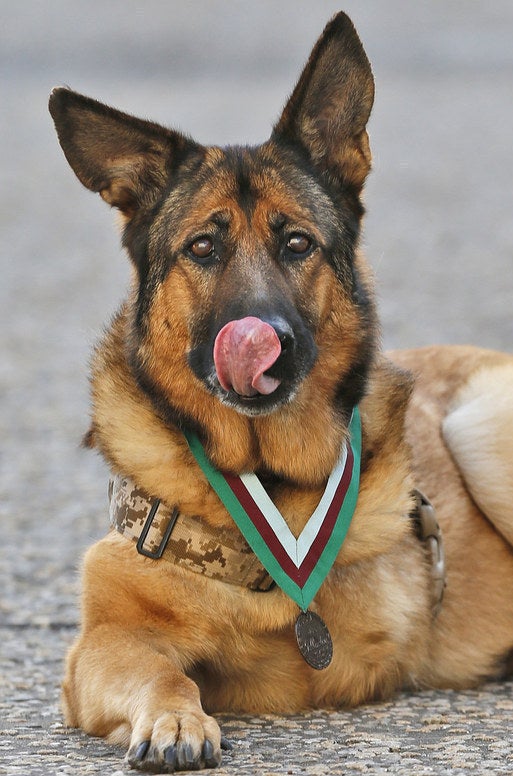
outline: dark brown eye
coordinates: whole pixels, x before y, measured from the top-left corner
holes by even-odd
[[[299,233],[295,233],[289,236],[287,243],[287,249],[292,253],[298,256],[304,255],[308,253],[312,247],[312,243],[311,239],[304,235]]]
[[[212,256],[214,252],[214,244],[211,238],[204,236],[196,239],[189,247],[189,252],[196,258],[200,260],[204,260]]]

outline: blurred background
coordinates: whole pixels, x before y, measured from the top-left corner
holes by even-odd
[[[49,621],[59,611],[60,620],[74,622],[73,572],[80,549],[106,529],[106,473],[97,456],[78,447],[88,421],[87,361],[93,343],[125,292],[129,265],[119,247],[114,215],[99,198],[81,187],[61,154],[46,106],[51,87],[64,84],[133,114],[179,128],[207,143],[252,143],[266,139],[314,43],[330,16],[341,8],[340,1],[160,0],[131,0],[0,1],[1,110],[0,115],[1,192],[0,385],[2,527],[14,554],[3,553],[3,609],[8,621]],[[513,336],[513,3],[509,0],[451,0],[413,3],[406,0],[347,0],[342,6],[352,17],[372,63],[376,82],[376,99],[370,130],[375,163],[365,194],[368,212],[364,241],[376,278],[386,347],[400,347],[439,342],[472,343],[511,350]],[[8,572],[15,563],[17,580]]]

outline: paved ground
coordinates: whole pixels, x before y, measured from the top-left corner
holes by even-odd
[[[77,624],[75,567],[85,546],[105,531],[106,473],[100,460],[78,447],[87,422],[87,357],[92,342],[122,295],[129,272],[104,205],[80,187],[68,169],[55,140],[45,105],[51,86],[64,83],[130,111],[183,128],[206,142],[255,141],[265,138],[317,34],[338,4],[332,0],[239,2],[158,0],[73,3],[63,0],[0,2],[0,60],[2,73],[0,210],[2,279],[0,288],[1,494],[0,607],[0,774],[122,774],[122,752],[63,729],[57,706],[62,657]],[[369,211],[366,242],[377,276],[387,346],[468,341],[511,350],[513,339],[513,164],[513,4],[507,0],[407,4],[404,0],[347,0],[345,7],[356,21],[374,66],[378,92],[371,128],[376,167],[366,193]],[[513,685],[507,684],[466,693],[426,693],[347,713],[314,713],[303,717],[225,720],[225,732],[237,743],[221,774],[436,774],[513,773]]]

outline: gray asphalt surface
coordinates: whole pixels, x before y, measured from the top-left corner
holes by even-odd
[[[122,751],[63,728],[57,704],[62,657],[77,627],[77,567],[83,548],[106,531],[106,471],[100,459],[78,447],[88,416],[87,360],[92,343],[124,293],[129,266],[118,246],[113,215],[75,180],[58,147],[45,105],[52,86],[64,83],[124,110],[184,129],[204,142],[255,142],[266,138],[323,24],[339,6],[338,2],[153,0],[12,2],[0,0],[1,151],[0,428],[0,774],[123,774]],[[370,128],[375,162],[366,195],[368,215],[365,243],[377,276],[385,345],[398,347],[440,342],[467,342],[509,350],[513,348],[513,4],[510,0],[425,2],[348,0],[343,7],[355,21],[374,67],[378,93]],[[349,712],[318,712],[294,718],[224,719],[225,732],[237,745],[225,758],[220,774],[442,774],[513,773],[513,685],[507,683],[469,692],[426,692]]]

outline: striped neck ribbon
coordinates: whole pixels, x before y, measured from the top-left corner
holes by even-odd
[[[280,587],[303,611],[307,609],[329,572],[344,541],[356,507],[359,486],[361,451],[361,423],[359,410],[355,406],[349,426],[349,442],[344,444],[339,459],[330,475],[319,503],[297,539],[293,535],[283,517],[254,473],[246,473],[239,476],[220,472],[210,462],[198,437],[193,432],[184,432],[189,447],[204,474],[253,551],[271,576]]]

